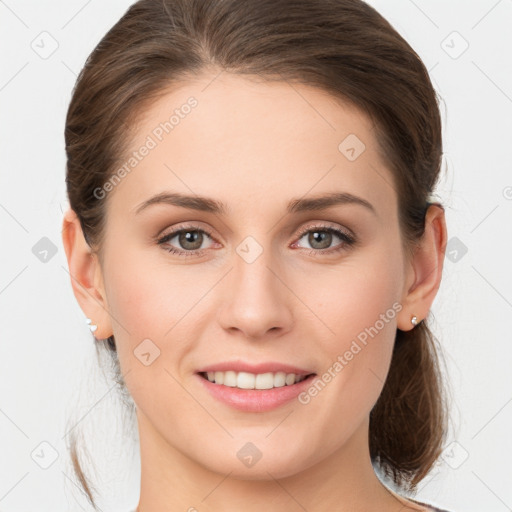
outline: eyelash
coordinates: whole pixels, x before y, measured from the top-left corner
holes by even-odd
[[[336,247],[327,249],[304,249],[308,255],[317,256],[340,252],[349,248],[355,244],[357,240],[356,237],[343,231],[328,225],[313,225],[308,226],[297,235],[299,241],[305,234],[312,232],[327,232],[335,235],[341,239],[343,242]],[[186,232],[201,232],[213,238],[211,232],[199,226],[191,225],[173,231],[165,235],[157,240],[157,244],[162,245],[181,233]],[[201,249],[189,251],[179,250],[172,246],[166,247],[162,247],[170,253],[187,257],[196,255],[201,253],[206,249]]]

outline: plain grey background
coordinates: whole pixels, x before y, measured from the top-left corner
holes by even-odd
[[[66,208],[64,130],[65,115],[76,76],[95,45],[133,2],[126,0],[0,1],[2,63],[0,68],[1,148],[0,226],[3,251],[0,280],[0,512],[89,511],[69,465],[66,440],[71,428],[81,432],[89,451],[98,490],[104,495],[99,506],[105,511],[125,511],[137,505],[140,473],[136,435],[125,420],[111,381],[103,379],[95,359],[92,337],[72,293],[60,232],[63,212]],[[512,0],[392,0],[373,0],[368,2],[379,10],[414,48],[426,64],[435,87],[443,99],[444,147],[443,179],[436,193],[446,207],[449,242],[442,285],[433,307],[435,333],[443,345],[452,397],[453,424],[449,444],[434,471],[423,481],[415,498],[437,504],[456,512],[504,512],[512,509],[511,475],[512,433],[511,339],[512,277],[510,273],[512,201]]]

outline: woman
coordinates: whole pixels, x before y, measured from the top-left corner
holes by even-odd
[[[408,44],[375,10],[360,0],[275,0],[247,1],[143,0],[135,3],[92,52],[78,79],[66,119],[67,185],[70,207],[63,221],[63,238],[74,292],[98,345],[113,355],[122,388],[134,399],[140,440],[141,484],[138,512],[187,510],[210,511],[431,511],[440,509],[397,494],[381,482],[375,470],[392,479],[404,494],[415,489],[437,460],[443,448],[447,416],[435,342],[426,320],[440,284],[447,237],[443,206],[432,198],[442,158],[441,124],[436,96],[424,65]],[[72,446],[75,468],[92,502],[93,496]]]

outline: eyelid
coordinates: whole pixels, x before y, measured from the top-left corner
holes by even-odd
[[[162,239],[170,236],[170,235],[174,236],[178,234],[182,231],[190,230],[191,231],[198,231],[206,233],[209,237],[214,238],[210,229],[201,225],[195,221],[190,221],[193,223],[179,223],[171,228],[168,227],[160,231],[157,235],[152,238],[157,242]]]
[[[355,240],[356,236],[350,229],[334,224],[331,225],[328,221],[319,220],[321,221],[313,221],[308,223],[297,232],[294,236],[300,238],[305,234],[310,231],[314,229],[333,229],[337,231],[340,231],[349,237]]]

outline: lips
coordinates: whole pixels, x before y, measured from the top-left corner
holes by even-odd
[[[213,397],[233,408],[247,412],[262,412],[277,408],[290,401],[309,385],[316,374],[303,368],[275,362],[252,364],[237,361],[221,363],[202,368],[197,373],[203,385]]]
[[[198,373],[216,372],[217,371],[224,372],[228,371],[241,372],[245,372],[254,374],[273,373],[281,372],[288,373],[294,373],[295,375],[302,376],[308,375],[315,372],[313,371],[290,365],[277,362],[267,362],[256,364],[252,364],[239,361],[233,361],[231,362],[224,362],[204,367],[198,370]]]

